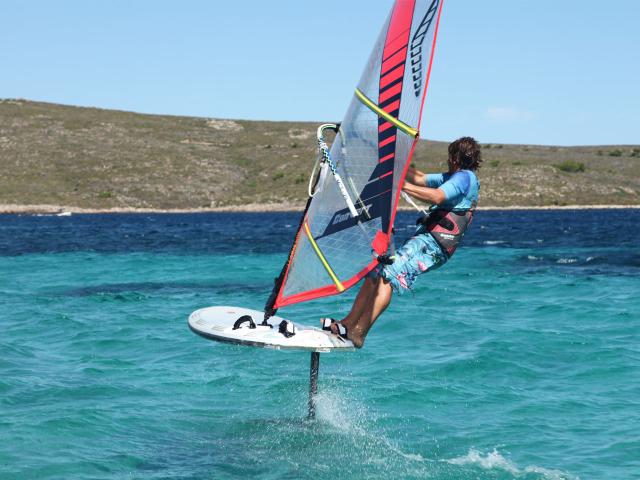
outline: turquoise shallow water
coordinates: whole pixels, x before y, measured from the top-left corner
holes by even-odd
[[[248,478],[355,478],[511,479],[640,478],[640,249],[634,242],[603,246],[596,241],[558,241],[523,231],[515,245],[507,227],[487,237],[491,216],[478,219],[476,236],[445,268],[420,278],[413,294],[393,301],[360,352],[321,355],[318,421],[306,422],[309,354],[273,351],[211,343],[189,332],[185,319],[192,310],[209,305],[231,304],[261,308],[287,251],[281,240],[263,240],[245,255],[225,245],[252,234],[233,216],[212,217],[223,237],[215,248],[189,244],[180,250],[181,240],[153,240],[154,232],[189,231],[195,221],[187,215],[166,227],[150,226],[133,218],[92,219],[89,231],[74,219],[37,220],[5,216],[0,232],[0,329],[0,479],[182,478],[189,479]],[[300,321],[347,312],[353,293],[293,307],[281,313]],[[68,228],[85,239],[59,234],[60,244],[36,240]],[[272,228],[279,231],[295,223],[295,216],[274,217]],[[99,244],[89,241],[105,234]]]

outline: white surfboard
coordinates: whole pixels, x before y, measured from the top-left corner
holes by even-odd
[[[279,325],[285,319],[277,316],[271,317],[267,322],[274,327],[262,326],[263,312],[240,307],[224,306],[216,306],[201,309],[193,312],[189,317],[188,322],[190,329],[197,334],[211,340],[250,346],[275,349],[300,350],[316,352],[347,351],[356,350],[351,341],[343,339],[331,333],[318,328],[302,325],[292,322],[295,329],[294,335],[287,338],[284,334],[279,332]],[[242,322],[237,321],[245,316],[251,317],[252,323],[245,318]]]

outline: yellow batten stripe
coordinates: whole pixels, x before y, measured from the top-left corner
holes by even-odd
[[[418,136],[418,131],[412,128],[389,114],[383,110],[365,95],[356,87],[355,93],[358,98],[362,103],[379,116],[383,118],[394,125],[402,131],[407,134],[415,138]]]
[[[345,288],[335,274],[325,258],[311,234],[309,227],[306,221],[304,223],[305,232],[310,242],[318,257],[322,263],[328,273],[335,284],[339,292],[344,292]]]

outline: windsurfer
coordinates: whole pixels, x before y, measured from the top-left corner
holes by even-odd
[[[448,145],[448,172],[439,174],[426,174],[413,167],[409,167],[402,190],[416,199],[432,204],[429,215],[418,220],[418,228],[415,235],[411,238],[396,252],[395,256],[382,258],[380,265],[367,276],[348,315],[342,320],[323,319],[324,328],[330,329],[333,333],[350,339],[356,347],[361,348],[372,325],[390,304],[393,292],[401,295],[409,290],[418,275],[441,267],[452,256],[472,218],[478,199],[479,182],[476,175],[482,161],[479,144],[472,137],[463,137]]]

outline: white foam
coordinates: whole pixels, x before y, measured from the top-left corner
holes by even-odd
[[[488,245],[497,245],[502,244],[507,242],[500,240],[487,240],[483,242],[483,244]]]
[[[449,463],[457,465],[476,465],[488,470],[497,468],[515,474],[519,473],[520,471],[513,463],[507,460],[495,449],[483,456],[481,452],[472,448],[465,456],[454,458],[446,461]]]
[[[559,258],[556,263],[561,264],[569,264],[576,263],[578,260],[574,258]]]
[[[330,425],[338,430],[345,431],[352,430],[358,426],[354,421],[354,416],[350,414],[353,409],[349,403],[339,396],[326,392],[316,395],[316,416],[317,420]],[[355,420],[357,422],[357,416]]]
[[[474,465],[486,470],[491,470],[496,469],[505,471],[515,476],[530,473],[542,474],[542,478],[550,480],[580,480],[578,478],[561,471],[535,466],[528,466],[524,468],[520,468],[515,464],[503,456],[494,448],[492,451],[485,454],[475,449],[471,448],[465,456],[457,457],[451,459],[445,460],[448,463],[456,465]]]
[[[408,461],[420,463],[425,461],[424,457],[419,454],[404,452],[384,435],[374,432],[371,427],[375,420],[366,406],[355,400],[346,396],[338,395],[329,391],[325,391],[316,396],[316,420],[329,425],[343,434],[364,439],[362,445],[373,445],[378,444],[384,446],[385,451],[391,452]],[[384,458],[380,461],[387,462],[389,458]],[[375,457],[370,460],[375,462]]]

